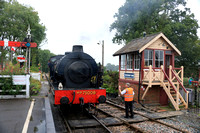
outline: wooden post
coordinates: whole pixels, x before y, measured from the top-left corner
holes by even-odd
[[[177,88],[176,89],[177,91],[176,96],[177,106],[179,106],[179,84],[177,84]]]
[[[152,87],[152,66],[150,64],[149,69],[149,86]]]
[[[188,96],[189,92],[187,90],[186,92],[186,108],[188,108]]]
[[[181,66],[181,81],[183,85],[183,80],[184,72],[184,68],[185,67]]]
[[[164,81],[163,80],[163,76],[162,69],[161,67],[160,74],[160,80]]]
[[[169,69],[169,78],[171,82],[172,80],[172,66],[170,64]]]
[[[163,69],[164,71],[164,68],[162,64],[161,67],[160,73],[161,77],[161,80],[164,81],[164,75],[162,71]]]
[[[29,93],[30,87],[30,82],[29,78],[30,80],[30,75],[27,74],[26,77],[26,98],[29,98],[30,97]]]
[[[142,101],[143,100],[149,88],[149,86],[148,86],[145,91],[142,97]]]

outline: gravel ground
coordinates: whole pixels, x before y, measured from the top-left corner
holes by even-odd
[[[114,127],[109,127],[110,130],[114,133],[136,133],[133,131],[129,128],[127,128],[127,126],[112,126]]]
[[[178,116],[173,117],[165,119],[160,119],[160,121],[170,125],[174,126],[191,133],[200,133],[200,115],[199,117],[200,112],[200,108],[198,111],[194,110],[187,112],[186,110],[180,111],[184,113],[183,114]],[[170,133],[172,132],[174,133],[179,132],[173,129],[171,130],[167,127],[154,122],[147,121],[145,122],[134,124],[135,125],[141,128],[150,132],[162,133],[167,132],[165,133]],[[137,108],[137,104],[135,104],[135,106],[134,111],[139,112],[145,115],[148,115],[152,117],[156,116],[157,114],[147,112],[144,110],[140,108]],[[118,98],[110,98],[114,101],[120,105],[124,106],[124,103],[121,97],[116,97]],[[161,114],[164,113],[163,111]],[[166,111],[165,113],[167,113]]]
[[[191,113],[185,112],[184,115],[178,116],[171,118],[171,119],[180,123],[182,123],[188,126],[192,129],[194,129],[194,132],[196,132],[200,133],[200,117],[197,115],[193,113]]]
[[[176,121],[169,119],[161,119],[163,120],[158,120],[165,123],[176,127],[191,133],[198,133],[198,130],[194,128],[192,128],[185,124],[181,122]]]
[[[155,122],[145,121],[146,122],[136,123],[138,124],[133,124],[134,126],[138,126],[137,127],[147,131],[147,132],[158,133],[182,133],[174,129],[170,128],[168,128],[168,127]]]

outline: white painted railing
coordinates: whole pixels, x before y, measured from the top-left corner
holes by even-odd
[[[0,99],[4,99],[15,98],[29,98],[30,96],[29,89],[30,91],[30,82],[29,78],[30,80],[30,75],[12,75],[13,81],[13,85],[25,85],[26,87],[26,88],[19,91],[20,92],[26,92],[25,95],[4,95],[2,94],[3,90],[0,90]],[[8,78],[12,76],[6,75],[0,75],[0,78]],[[16,90],[13,90],[14,93]]]

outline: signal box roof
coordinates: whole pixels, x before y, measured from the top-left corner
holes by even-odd
[[[162,32],[159,32],[159,33],[148,35],[144,37],[138,38],[131,41],[123,47],[113,54],[113,56],[114,56],[130,53],[134,52],[139,51],[140,54],[143,51],[157,40],[160,38],[163,38],[174,51],[179,55],[181,55],[181,53],[171,42]]]

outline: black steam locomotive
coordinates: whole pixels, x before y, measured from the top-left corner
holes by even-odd
[[[50,74],[51,79],[54,86],[55,102],[55,104],[78,104],[93,103],[93,104],[105,102],[106,98],[106,90],[100,87],[102,83],[102,71],[100,65],[98,67],[94,59],[89,55],[83,52],[83,47],[80,45],[75,45],[72,52],[66,52],[65,55],[60,55],[51,57],[49,62]]]

